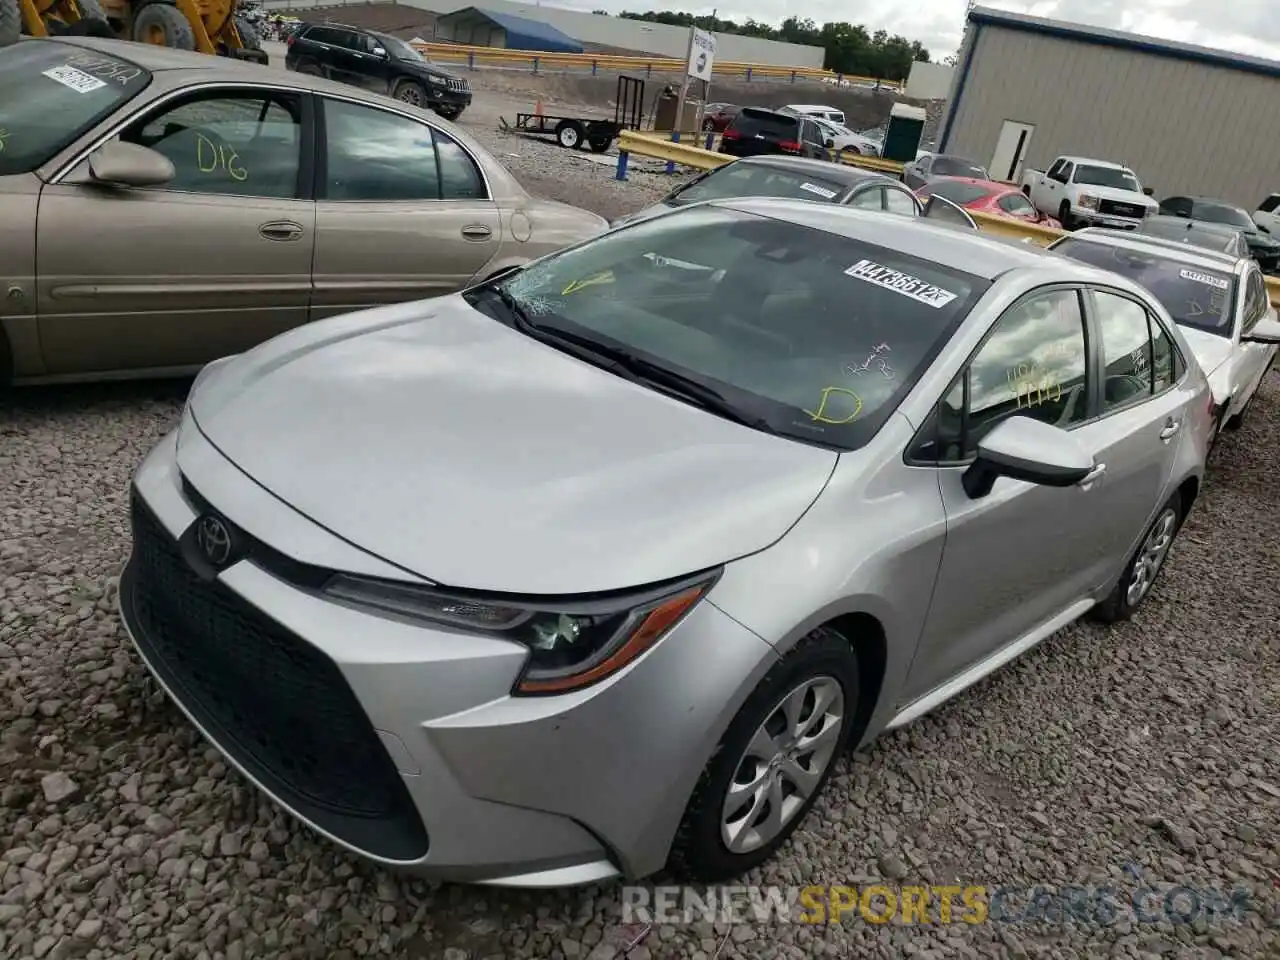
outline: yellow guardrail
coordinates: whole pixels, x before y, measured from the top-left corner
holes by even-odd
[[[682,72],[685,67],[684,61],[678,58],[644,57],[589,53],[578,54],[515,50],[493,47],[443,43],[424,43],[413,45],[433,60],[441,62],[464,63],[473,69],[477,66],[512,65],[528,66],[530,71],[576,69],[594,72],[607,71]],[[899,83],[867,77],[842,75],[823,68],[809,67],[793,67],[730,61],[716,61],[713,65],[713,75],[742,77],[749,81],[755,79],[815,80],[875,85],[888,92],[899,92]]]
[[[632,153],[703,170],[715,169],[733,161],[733,157],[670,140],[670,135],[624,130],[619,137],[619,158],[617,179],[626,180],[627,156]],[[1063,230],[970,210],[969,212],[981,231],[1018,240],[1029,240],[1041,246],[1047,246],[1069,232]],[[847,154],[839,158],[843,163],[900,175],[902,163],[875,157]],[[1265,277],[1271,303],[1280,309],[1280,277]]]

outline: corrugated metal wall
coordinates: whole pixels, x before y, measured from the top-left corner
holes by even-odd
[[[945,150],[989,164],[1005,119],[1036,125],[1024,166],[1042,169],[1060,154],[1118,161],[1133,168],[1144,185],[1154,188],[1156,197],[1183,194],[1214,196],[1251,209],[1280,186],[1280,79],[1205,64],[984,25],[978,30],[972,63],[950,125]]]

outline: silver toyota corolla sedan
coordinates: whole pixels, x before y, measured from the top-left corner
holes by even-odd
[[[451,297],[385,307],[317,322],[204,368],[178,426],[137,470],[132,498],[133,552],[120,586],[123,618],[143,659],[194,724],[255,784],[317,831],[370,859],[437,877],[518,886],[565,885],[671,869],[702,881],[733,876],[767,859],[805,816],[844,749],[919,717],[1084,613],[1123,620],[1144,600],[1200,487],[1210,424],[1208,384],[1164,307],[1135,283],[1075,261],[924,220],[783,199],[738,199],[693,206],[603,235]]]

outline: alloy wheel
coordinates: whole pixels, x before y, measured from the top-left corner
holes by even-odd
[[[721,839],[732,854],[746,854],[772,842],[796,816],[819,785],[834,758],[845,722],[844,695],[840,683],[831,676],[818,676],[798,684],[782,697],[754,733],[737,765],[726,794],[721,815]]]
[[[1166,508],[1156,520],[1142,546],[1134,565],[1132,574],[1126,592],[1126,601],[1130,607],[1136,607],[1146,596],[1165,561],[1176,532],[1177,514],[1172,508]]]
[[[423,98],[420,90],[414,84],[405,84],[397,93],[397,99],[415,106],[422,106]]]

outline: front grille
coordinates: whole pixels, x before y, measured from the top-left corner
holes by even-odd
[[[1136,218],[1141,218],[1144,214],[1144,208],[1140,206],[1102,198],[1099,202],[1099,214]]]
[[[457,92],[469,92],[469,82],[465,80],[450,78],[447,81],[448,89]]]
[[[217,581],[203,580],[183,556],[182,549],[135,494],[132,501],[133,552],[121,584],[122,608],[138,644],[151,667],[221,748],[299,815],[368,854],[395,860],[416,860],[426,853],[429,840],[401,777],[336,664],[317,649],[272,620]]]

